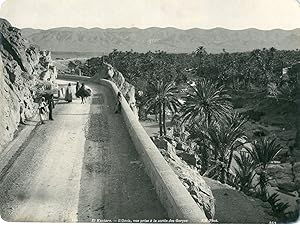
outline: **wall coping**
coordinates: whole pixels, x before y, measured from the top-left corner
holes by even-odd
[[[147,173],[150,178],[152,183],[161,202],[171,219],[186,220],[185,222],[192,223],[208,223],[208,220],[204,212],[196,203],[193,199],[190,194],[181,182],[178,177],[163,157],[158,149],[146,132],[130,108],[125,98],[122,95],[121,104],[122,107],[121,112],[128,131],[136,149],[137,150],[144,165]],[[101,79],[70,75],[59,75],[57,79],[64,79],[76,81],[83,81],[95,83],[105,86],[111,89],[115,97],[115,99],[119,90],[114,82],[107,80]]]

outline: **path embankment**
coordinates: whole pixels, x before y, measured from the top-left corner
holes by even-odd
[[[145,169],[153,184],[160,201],[167,211],[168,215],[171,219],[176,219],[185,220],[190,223],[199,223],[208,222],[203,210],[199,208],[179,179],[165,160],[140,123],[137,118],[131,110],[126,100],[123,97],[121,102],[122,108],[122,115],[125,123],[135,148],[137,151],[144,165]],[[61,75],[57,78],[62,79],[76,81],[97,83],[104,86],[108,87],[112,92],[115,97],[119,91],[115,84],[107,80],[69,75]]]

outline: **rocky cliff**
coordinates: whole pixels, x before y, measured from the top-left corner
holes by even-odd
[[[136,105],[135,92],[135,87],[131,84],[127,82],[122,74],[122,73],[117,70],[111,65],[107,63],[103,62],[102,61],[101,66],[101,67],[98,73],[94,75],[95,76],[91,79],[107,79],[113,81],[126,99],[130,107],[136,116],[138,116],[138,113]]]
[[[14,27],[6,20],[0,18],[0,48],[1,54],[0,75],[0,132],[1,136],[0,141],[0,152],[13,137],[20,123],[33,116],[36,112],[36,103],[34,103],[34,99],[38,93],[42,93],[43,90],[54,84],[57,74],[56,70],[52,62],[50,52],[42,51],[36,46],[32,46],[23,38],[19,29]]]
[[[191,167],[183,160],[176,155],[175,145],[173,145],[169,142],[163,137],[158,138],[153,138],[154,143],[158,148],[165,159],[184,185],[199,207],[203,210],[205,214],[208,219],[213,219],[215,214],[215,200],[211,190],[197,170]]]

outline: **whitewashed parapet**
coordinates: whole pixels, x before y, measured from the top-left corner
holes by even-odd
[[[189,223],[207,223],[208,221],[203,210],[198,206],[172,169],[170,167],[148,135],[132,111],[124,97],[123,96],[121,101],[122,109],[122,115],[127,128],[136,149],[145,167],[146,172],[150,178],[153,185],[160,200],[160,201],[166,210],[170,219],[178,220],[182,220]],[[62,75],[57,78],[78,81],[84,81],[88,82],[91,81],[107,87],[111,89],[115,97],[119,91],[116,85],[112,82],[104,79],[96,80],[90,80],[86,77],[65,75]]]

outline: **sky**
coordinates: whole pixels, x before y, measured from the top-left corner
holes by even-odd
[[[83,27],[90,28],[94,27],[107,28],[134,27],[142,28],[153,27],[174,27],[182,29],[199,28],[208,29],[219,27],[236,30],[250,28],[254,28],[267,30],[279,28],[288,30],[298,28],[300,28],[300,0],[5,0],[0,0],[1,5],[0,12],[0,17],[8,19],[13,26],[20,28],[30,27],[32,28],[47,29],[57,27]]]

